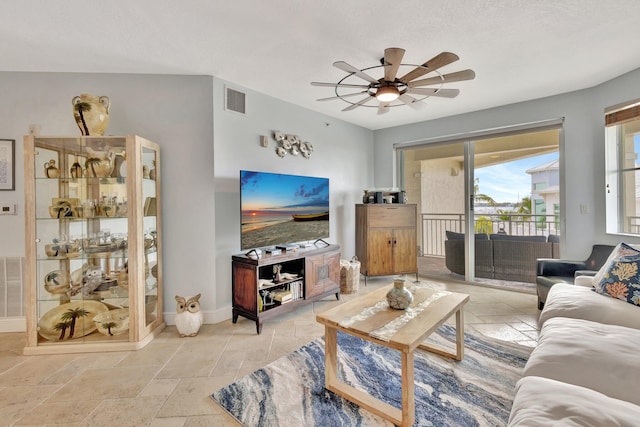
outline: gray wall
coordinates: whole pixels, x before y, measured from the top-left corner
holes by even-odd
[[[637,89],[640,85],[640,70],[636,70],[593,88],[551,97],[510,105],[399,127],[381,130],[374,132],[375,146],[375,186],[390,186],[394,181],[393,144],[415,141],[467,132],[564,117],[564,142],[560,154],[561,169],[565,170],[561,177],[564,183],[561,199],[564,229],[563,257],[583,259],[588,255],[592,244],[599,243],[616,244],[622,240],[637,244],[637,238],[607,234],[605,228],[604,109],[610,106],[640,97]],[[583,215],[580,211],[580,204],[589,206],[589,213]],[[438,108],[435,100],[428,108]]]
[[[329,177],[331,187],[331,243],[341,244],[344,256],[351,256],[355,253],[354,232],[354,205],[373,180],[373,132],[283,102],[236,86],[247,93],[248,114],[244,116],[224,110],[224,82],[210,76],[188,76],[54,73],[4,73],[0,74],[0,138],[16,139],[16,191],[0,192],[0,204],[18,204],[17,216],[0,216],[0,256],[24,256],[24,192],[22,138],[32,124],[38,125],[42,136],[80,135],[72,114],[71,98],[81,93],[109,96],[112,102],[108,135],[137,134],[160,144],[162,152],[163,234],[166,321],[172,323],[175,306],[174,294],[191,295],[202,292],[201,304],[207,323],[217,322],[231,317],[231,255],[240,251],[239,170],[246,169]],[[274,129],[297,134],[314,145],[315,151],[309,160],[289,156],[283,159],[275,156],[273,139],[268,150],[259,146],[258,135],[268,135]]]
[[[371,186],[373,181],[373,132],[278,100],[217,79],[214,82],[214,115],[216,214],[216,250],[215,255],[218,308],[228,306],[231,299],[231,255],[240,251],[239,190],[239,169],[325,177],[330,179],[330,242],[341,245],[342,256],[350,258],[355,254],[355,204],[362,201],[362,190]],[[313,144],[314,151],[309,159],[290,155],[280,158],[275,153],[275,142],[272,137],[273,130],[294,134]],[[246,93],[247,112],[245,116],[224,109],[224,95],[225,85]],[[264,148],[259,145],[259,135],[269,136],[269,148]],[[225,307],[224,315],[228,315]]]

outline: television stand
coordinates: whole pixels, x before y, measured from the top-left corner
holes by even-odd
[[[319,248],[301,248],[296,251],[273,255],[268,254],[258,257],[242,254],[232,255],[232,322],[236,324],[239,316],[255,321],[257,334],[261,333],[264,320],[292,311],[299,307],[334,294],[336,299],[340,300],[340,246],[329,245]]]

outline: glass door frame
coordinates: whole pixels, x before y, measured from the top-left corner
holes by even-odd
[[[564,138],[563,129],[564,117],[502,127],[432,138],[409,142],[393,144],[394,166],[394,186],[398,186],[402,190],[406,189],[404,179],[405,171],[405,150],[417,148],[434,144],[449,144],[462,143],[464,148],[463,172],[464,176],[464,195],[465,201],[463,230],[465,237],[465,281],[470,282],[475,281],[474,209],[474,171],[475,165],[474,144],[484,139],[504,137],[555,129],[559,131],[558,140],[558,147],[560,163],[562,166],[564,157]],[[561,208],[559,217],[560,223],[560,247],[564,246],[565,232],[565,209]],[[566,206],[564,191],[565,176],[564,167],[560,166],[560,206]]]

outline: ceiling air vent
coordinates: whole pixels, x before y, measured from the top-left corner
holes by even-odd
[[[226,110],[233,111],[242,114],[246,114],[246,95],[245,93],[226,87],[225,106]]]

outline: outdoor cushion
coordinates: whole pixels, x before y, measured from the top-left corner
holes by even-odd
[[[610,397],[640,404],[640,372],[637,361],[640,353],[640,330],[614,325],[609,325],[585,320],[556,317],[546,321],[540,332],[538,342],[523,370],[523,376],[540,376],[592,389]]]
[[[640,406],[621,400],[612,398],[590,389],[545,378],[529,376],[519,380],[516,386],[516,395],[513,402],[508,426],[517,427],[561,426],[565,427],[582,426],[630,426],[637,425],[640,415]]]
[[[504,240],[515,241],[538,242],[547,242],[547,236],[522,236],[518,235],[498,234],[490,234],[490,240]]]
[[[464,240],[464,238],[465,234],[446,230],[445,232],[446,234],[447,239],[452,240]],[[476,240],[488,240],[489,236],[485,233],[477,233],[474,235]]]
[[[640,329],[640,307],[635,306],[619,300],[598,294],[590,287],[561,283],[557,283],[550,290],[544,307],[540,314],[538,323],[540,328],[551,318],[559,317],[583,319],[591,321]]]

